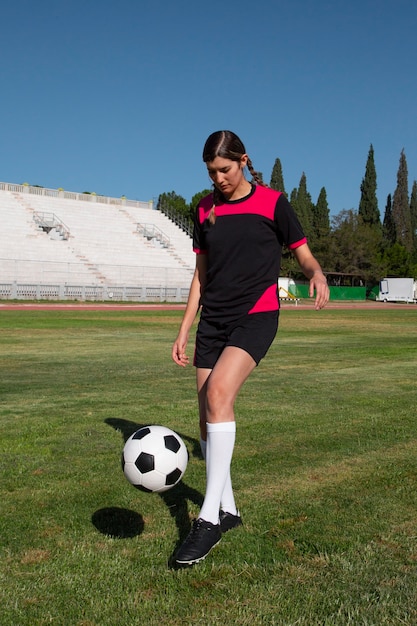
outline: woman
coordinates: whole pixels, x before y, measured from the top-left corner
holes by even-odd
[[[198,519],[194,521],[190,533],[176,554],[175,562],[178,567],[193,565],[203,559],[220,540],[223,533],[243,523],[236,507],[230,475],[230,469],[235,439],[234,402],[242,385],[267,352],[275,337],[278,327],[279,305],[277,280],[279,275],[282,247],[286,246],[293,252],[304,274],[310,280],[309,297],[315,296],[315,307],[318,311],[328,303],[329,291],[321,267],[312,254],[293,210],[284,195],[265,186],[255,172],[241,140],[232,131],[218,131],[209,136],[203,149],[203,159],[214,186],[213,193],[201,200],[196,212],[193,245],[197,257],[187,305],[178,335],[172,349],[173,360],[181,367],[189,363],[186,351],[190,330],[201,305],[201,315],[197,330],[194,363],[196,367],[200,422],[200,440],[207,473],[206,493]],[[256,184],[249,182],[243,174],[246,166]]]

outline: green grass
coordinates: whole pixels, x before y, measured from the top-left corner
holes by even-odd
[[[4,626],[108,626],[204,624],[312,626],[417,624],[417,307],[402,310],[283,310],[279,334],[268,355],[246,383],[237,402],[237,435],[232,476],[245,527],[229,533],[205,561],[191,570],[174,571],[167,566],[169,558],[187,532],[190,518],[198,512],[204,492],[204,467],[199,452],[193,367],[182,370],[171,363],[170,350],[182,315],[178,312],[0,312],[0,462],[1,466],[0,535],[0,623]],[[140,424],[161,423],[182,434],[191,456],[183,482],[163,496],[138,492],[127,483],[120,468],[120,455],[125,440]]]

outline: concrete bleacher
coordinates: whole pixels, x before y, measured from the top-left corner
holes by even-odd
[[[179,288],[183,289],[189,286],[195,262],[191,238],[160,212],[153,209],[152,203],[147,203],[34,188],[28,186],[0,183],[0,213],[2,225],[0,232],[0,282],[71,283],[75,285],[98,285],[114,288],[122,285]],[[44,221],[41,216],[49,216]]]

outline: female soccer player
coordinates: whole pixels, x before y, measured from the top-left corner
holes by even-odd
[[[200,424],[200,439],[207,477],[205,498],[198,517],[193,523],[190,533],[174,557],[177,567],[193,565],[203,559],[220,540],[223,533],[243,523],[236,507],[230,475],[230,469],[235,439],[234,403],[238,393],[246,379],[266,354],[276,335],[279,315],[278,280],[283,245],[292,250],[303,272],[310,282],[309,295],[314,298],[317,311],[328,303],[329,293],[326,279],[319,264],[311,252],[299,222],[285,195],[266,187],[257,175],[240,139],[232,131],[217,131],[209,136],[203,149],[203,160],[214,185],[213,193],[202,199],[196,211],[193,244],[196,255],[196,266],[183,319],[172,350],[173,360],[180,366],[185,366],[190,362],[185,352],[191,327],[201,306],[201,313],[196,335],[194,362],[196,369]],[[256,184],[248,181],[243,173],[246,166]]]

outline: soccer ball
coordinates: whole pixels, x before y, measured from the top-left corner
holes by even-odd
[[[153,425],[141,428],[137,431],[127,440],[122,453],[122,466],[125,477],[135,488],[148,492],[164,492],[175,486],[183,476],[188,462],[188,454],[186,446],[177,433],[163,426]]]

